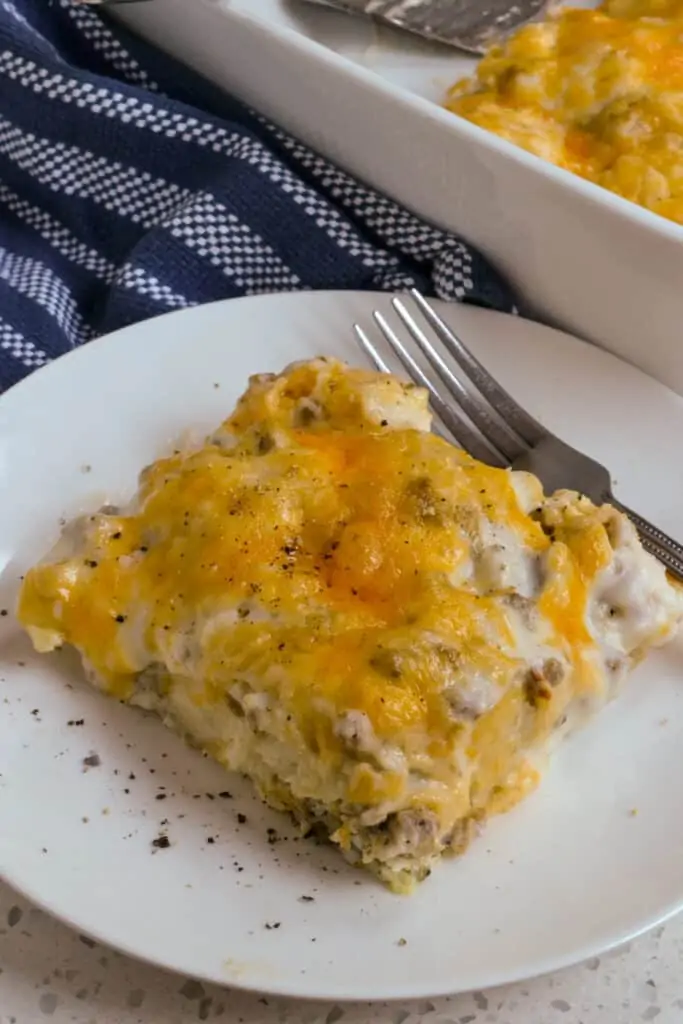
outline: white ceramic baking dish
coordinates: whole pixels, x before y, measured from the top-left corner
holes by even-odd
[[[251,104],[355,174],[441,226],[458,232],[475,244],[508,275],[543,319],[612,350],[683,394],[683,353],[679,348],[678,330],[683,318],[683,228],[530,155],[441,109],[438,104],[447,85],[473,66],[468,59],[392,32],[381,32],[366,22],[289,0],[157,0],[153,3],[118,7],[132,27]]]

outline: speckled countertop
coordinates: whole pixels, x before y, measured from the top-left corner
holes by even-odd
[[[560,973],[523,984],[446,999],[400,1004],[328,1004],[271,999],[205,985],[133,961],[72,932],[27,903],[8,888],[0,884],[0,1024],[39,1024],[48,1017],[52,1024],[186,1024],[197,1021],[223,1021],[235,1024],[499,1024],[634,1024],[656,1020],[658,1024],[683,1023],[683,915],[627,947]]]

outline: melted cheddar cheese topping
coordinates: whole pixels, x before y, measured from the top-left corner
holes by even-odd
[[[607,0],[596,10],[568,8],[545,21],[524,26],[503,44],[492,47],[479,64],[473,77],[460,81],[450,90],[446,104],[450,110],[547,160],[596,183],[673,221],[683,222],[683,0]]]
[[[128,510],[99,512],[73,523],[49,558],[25,575],[18,615],[41,651],[69,643],[78,649],[95,684],[121,699],[156,709],[221,763],[250,775],[270,804],[290,810],[306,824],[321,822],[350,859],[368,864],[397,889],[407,888],[444,849],[464,849],[476,822],[511,805],[534,786],[540,749],[561,724],[606,700],[630,662],[672,630],[680,605],[658,565],[641,551],[633,530],[617,513],[567,492],[546,500],[537,479],[484,466],[431,433],[426,393],[396,379],[322,359],[254,378],[232,416],[199,448],[174,453],[143,470],[137,495]]]

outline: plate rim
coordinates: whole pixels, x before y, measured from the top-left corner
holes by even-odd
[[[300,989],[296,985],[266,980],[256,981],[240,975],[221,977],[209,971],[187,970],[180,966],[135,950],[123,941],[113,942],[96,929],[78,925],[76,917],[72,918],[52,908],[49,902],[32,895],[29,888],[16,884],[0,871],[0,881],[40,910],[78,934],[143,964],[180,976],[191,977],[197,980],[224,988],[309,1002],[373,1003],[384,1002],[391,1003],[458,996],[474,991],[484,991],[545,977],[621,948],[663,925],[683,911],[683,891],[679,903],[666,911],[647,919],[641,926],[607,943],[598,941],[577,952],[549,958],[531,972],[510,970],[488,975],[485,982],[476,978],[471,984],[442,987],[428,985],[421,987],[407,985],[404,989],[378,990],[377,988],[360,990],[350,994],[342,988]]]
[[[402,291],[387,291],[351,289],[317,289],[236,296],[214,300],[160,313],[96,336],[38,367],[0,393],[0,413],[5,406],[19,400],[17,396],[34,385],[35,380],[43,381],[54,373],[64,372],[63,366],[72,366],[74,362],[93,358],[92,351],[111,345],[123,335],[143,330],[150,325],[170,319],[191,318],[199,310],[212,309],[216,311],[228,305],[243,304],[312,301],[331,298],[355,300],[374,297],[384,302],[394,297],[401,298],[409,293]],[[583,352],[591,354],[589,358],[618,363],[634,375],[667,392],[676,399],[683,402],[683,396],[659,380],[621,356],[594,343],[555,326],[515,313],[504,312],[471,302],[445,299],[427,295],[427,300],[439,308],[464,309],[477,315],[491,316],[497,319],[511,319],[526,326],[533,332],[539,330],[559,340],[580,346]]]

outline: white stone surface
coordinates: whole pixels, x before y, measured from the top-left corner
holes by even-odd
[[[189,1024],[200,1020],[237,1024],[638,1024],[655,1020],[659,1024],[679,1024],[683,1019],[683,915],[625,948],[557,974],[518,985],[449,998],[401,1004],[328,1004],[277,999],[213,987],[136,962],[81,937],[34,908],[7,887],[0,885],[0,1024],[114,1024]]]

